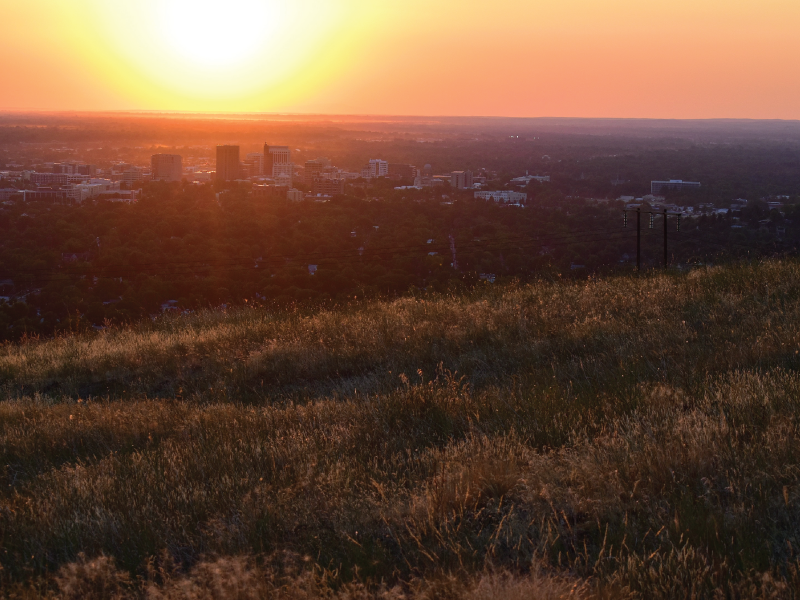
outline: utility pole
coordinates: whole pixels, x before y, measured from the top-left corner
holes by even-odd
[[[641,273],[641,224],[640,220],[641,214],[640,208],[637,208],[637,273]]]
[[[667,243],[668,237],[667,209],[664,209],[664,268],[666,269],[668,265],[668,245]]]
[[[458,264],[456,256],[456,252],[455,239],[451,233],[449,236],[450,247],[452,256],[452,267],[456,270],[458,270]]]
[[[664,268],[668,268],[668,216],[675,216],[677,223],[677,231],[680,232],[680,223],[681,213],[669,213],[667,209],[663,209],[664,227]],[[641,216],[642,212],[640,207],[636,207],[637,221],[637,272],[641,272]],[[627,227],[628,222],[627,213],[634,208],[623,208],[624,227]],[[650,215],[650,228],[653,228],[654,214],[661,214],[654,211],[643,211]]]

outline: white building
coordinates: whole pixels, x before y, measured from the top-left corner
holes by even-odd
[[[114,194],[119,192],[120,188],[119,182],[114,182],[107,179],[90,179],[84,183],[72,185],[68,193],[68,197],[74,200],[75,202],[80,203],[88,199],[101,198],[106,195]]]
[[[527,201],[527,194],[525,193],[509,191],[478,191],[473,194],[476,199],[492,200],[496,202],[509,203],[521,203]]]
[[[368,179],[372,179],[380,177],[387,177],[389,174],[389,162],[378,159],[371,159],[362,171],[362,177]]]
[[[90,198],[98,196],[103,190],[104,192],[103,186],[86,184],[80,184],[76,185],[72,185],[69,189],[67,196],[76,203],[81,203]]]
[[[540,183],[550,182],[550,176],[528,175],[527,174],[524,176],[518,177],[511,180],[511,183],[522,186],[526,185],[532,181]]]
[[[274,179],[278,185],[287,185],[291,187],[293,176],[293,166],[290,155],[290,150],[288,146],[271,146],[265,143],[264,150],[264,163],[263,170],[265,175]]]

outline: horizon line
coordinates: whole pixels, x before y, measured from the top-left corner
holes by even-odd
[[[743,122],[761,123],[765,122],[800,123],[800,119],[737,117],[637,117],[563,116],[518,116],[496,115],[443,115],[362,113],[286,112],[248,111],[193,111],[158,109],[106,109],[100,110],[66,109],[16,108],[0,108],[0,115],[65,115],[69,114],[82,115],[125,115],[148,116],[198,116],[231,117],[242,116],[306,118],[312,117],[339,118],[424,120],[435,119],[533,120],[551,120],[608,121],[653,122]]]

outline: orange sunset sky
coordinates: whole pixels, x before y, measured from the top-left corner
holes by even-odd
[[[794,0],[470,0],[87,0],[0,0],[0,54],[3,58],[3,82],[0,86],[0,110],[141,110],[369,114],[701,118],[800,118],[800,1]]]

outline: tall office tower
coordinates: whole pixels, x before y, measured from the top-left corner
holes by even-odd
[[[159,181],[178,182],[182,180],[183,171],[182,168],[182,158],[180,155],[164,154],[156,154],[151,157],[151,175],[153,181]]]
[[[389,175],[389,166],[388,162],[378,159],[371,159],[368,164],[369,178],[385,177]]]
[[[251,176],[264,176],[264,154],[256,152],[246,154],[246,162],[251,165]]]
[[[322,162],[318,160],[310,160],[305,162],[304,173],[304,180],[307,185],[312,185],[315,179],[321,177],[323,172],[324,166]]]
[[[290,157],[290,149],[286,146],[271,146],[265,143],[264,150],[264,166],[265,174],[272,177],[275,181],[281,185],[292,185],[293,166]]]
[[[216,179],[222,181],[231,181],[240,178],[239,146],[224,145],[216,147]]]

